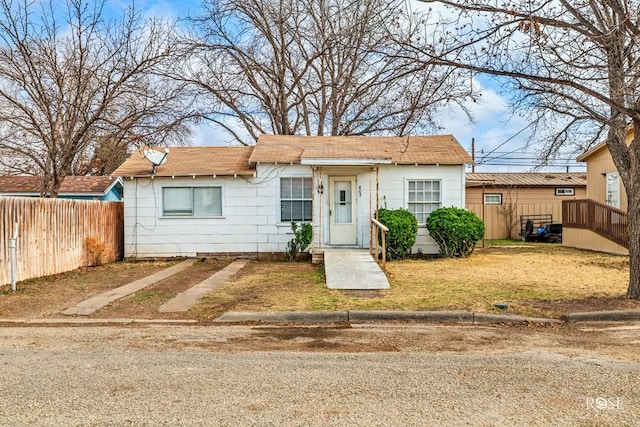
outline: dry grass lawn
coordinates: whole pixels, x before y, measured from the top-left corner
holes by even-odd
[[[292,263],[280,262],[252,262],[229,282],[223,285],[188,312],[176,314],[161,314],[156,309],[164,302],[227,265],[231,260],[211,260],[197,263],[186,271],[99,310],[91,317],[168,318],[184,318],[208,321],[229,310],[285,311],[294,310],[457,310],[499,312],[494,303],[503,302],[509,305],[506,311],[524,315],[557,317],[569,312],[603,310],[640,309],[640,302],[624,298],[628,277],[628,258],[575,250],[552,244],[531,245],[497,246],[479,249],[467,259],[446,259],[430,258],[387,263],[387,270],[391,285],[389,290],[357,293],[328,290],[324,284],[323,266],[314,266],[307,262]],[[5,286],[0,288],[0,317],[62,317],[61,311],[81,300],[136,279],[172,264],[167,262],[137,263],[122,262],[101,267],[83,269],[61,275],[18,283],[19,292],[13,293]]]
[[[300,263],[254,263],[213,295],[206,298],[198,308],[198,315],[204,318],[207,314],[232,310],[345,310],[349,309],[370,310],[463,310],[487,312],[500,311],[493,306],[499,301],[509,304],[507,311],[524,315],[557,317],[568,312],[617,309],[640,309],[640,302],[625,299],[628,276],[628,259],[624,257],[575,250],[556,245],[512,246],[498,246],[477,250],[471,257],[464,259],[437,259],[410,260],[388,263],[387,270],[391,285],[391,290],[373,292],[368,296],[366,292],[356,293],[330,290],[325,287],[322,268]]]

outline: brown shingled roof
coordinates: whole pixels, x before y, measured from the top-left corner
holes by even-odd
[[[392,163],[405,164],[457,164],[472,163],[469,155],[452,135],[392,137],[380,136],[301,136],[261,135],[249,159],[251,163],[265,162],[300,163],[303,158],[311,162],[315,159],[370,159],[387,160]]]
[[[156,168],[156,176],[186,176],[217,175],[222,176],[227,175],[253,175],[254,170],[250,168],[248,160],[253,147],[232,147],[224,146],[222,147],[170,147],[166,162]],[[151,175],[152,167],[151,163],[143,157],[141,150],[131,155],[112,175],[127,177],[134,176],[144,177]]]
[[[587,186],[586,173],[466,173],[466,186],[481,186],[483,181],[486,185],[505,186],[578,186]]]
[[[0,178],[0,193],[41,193],[43,185],[43,180],[41,177],[33,176],[4,176]]]
[[[103,194],[113,183],[118,178],[114,176],[67,176],[63,181],[61,186],[58,192],[63,194],[68,193],[96,193]]]
[[[104,194],[117,178],[113,176],[67,176],[63,181],[58,193],[62,195],[67,194],[81,194],[85,193],[92,194]],[[43,187],[43,178],[36,176],[5,176],[0,178],[0,193],[9,194],[41,194]]]

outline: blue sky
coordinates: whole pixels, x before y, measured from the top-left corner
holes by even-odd
[[[496,90],[499,86],[487,77],[475,77],[474,88],[482,93],[482,101],[478,103],[470,103],[468,107],[472,112],[475,120],[471,122],[459,108],[442,109],[439,114],[440,128],[439,133],[453,134],[466,150],[471,151],[471,140],[475,137],[476,159],[488,154],[494,165],[477,165],[476,172],[502,171],[508,172],[529,171],[534,163],[533,157],[538,150],[534,139],[530,140],[522,130],[527,124],[523,118],[511,116],[506,110],[506,101]],[[200,8],[200,0],[143,0],[135,3],[147,16],[160,16],[179,18],[191,14],[197,14]],[[223,145],[230,139],[219,129],[205,125],[201,125],[193,130],[191,144],[196,145]],[[569,161],[564,163],[571,165],[570,172],[584,171],[584,165]],[[543,171],[563,172],[567,169],[563,167],[539,169]],[[114,7],[129,4],[125,1],[111,0]],[[533,146],[527,147],[533,141]],[[413,3],[420,7],[419,3]],[[520,166],[524,164],[531,166]]]

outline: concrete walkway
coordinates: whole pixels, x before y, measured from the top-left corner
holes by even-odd
[[[142,289],[154,284],[179,272],[193,265],[194,260],[186,260],[181,263],[117,288],[108,291],[81,302],[61,312],[66,315],[88,315],[109,304],[114,301],[134,293]]]
[[[166,313],[169,312],[182,312],[187,311],[197,304],[199,299],[211,292],[215,288],[229,280],[234,275],[244,267],[249,261],[245,259],[240,259],[233,262],[223,269],[217,272],[208,278],[191,288],[179,294],[159,307],[158,311]]]
[[[388,289],[390,286],[386,276],[372,257],[367,250],[355,249],[324,249],[324,260],[326,280],[327,287],[331,289],[360,290]]]

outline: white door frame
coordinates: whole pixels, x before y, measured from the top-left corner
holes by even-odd
[[[606,204],[615,208],[620,208],[620,180],[618,172],[610,172],[606,174]]]
[[[357,245],[357,217],[356,176],[329,176],[329,211],[330,215],[329,224],[329,245]],[[336,189],[336,183],[338,183],[338,189]]]

